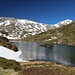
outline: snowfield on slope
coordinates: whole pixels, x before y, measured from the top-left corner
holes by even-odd
[[[30,20],[24,19],[10,18],[4,17],[0,17],[0,35],[6,37],[11,40],[15,40],[25,38],[31,35],[35,35],[46,31],[52,29],[59,28],[63,26],[64,25],[66,25],[72,23],[73,21],[69,19],[67,19],[63,21],[61,21],[55,24],[46,24],[37,22]]]
[[[14,60],[18,62],[26,62],[26,60],[22,60],[20,57],[20,55],[23,53],[20,51],[15,52],[7,48],[0,46],[0,57],[2,57],[8,59]]]

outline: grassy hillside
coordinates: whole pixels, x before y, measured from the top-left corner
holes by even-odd
[[[3,69],[1,66],[0,68],[0,75],[18,75],[17,72],[16,72],[12,69]]]
[[[29,36],[29,37],[22,39],[25,41],[37,42],[44,41],[50,41],[54,43],[59,43],[66,44],[75,45],[75,22],[72,23],[64,26],[63,26],[60,28],[59,28],[52,30],[48,30],[47,32],[43,32],[43,33],[32,36]]]
[[[18,51],[17,47],[12,43],[10,42],[9,41],[6,37],[0,36],[0,46],[3,46],[8,48],[14,51]]]
[[[22,70],[22,66],[17,62],[14,60],[8,60],[4,58],[0,57],[0,75],[18,75],[18,71],[21,71]]]
[[[8,60],[4,58],[0,57],[0,67],[2,67],[4,69],[15,69],[13,70],[18,71],[22,69],[22,68],[19,63],[14,60]]]

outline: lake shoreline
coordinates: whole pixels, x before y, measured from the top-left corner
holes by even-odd
[[[33,42],[29,41],[31,42],[23,41],[10,41],[10,42],[14,43],[12,42],[18,42],[16,43],[20,42],[27,43],[25,42],[30,43],[44,43],[42,42]],[[75,44],[71,44],[61,43],[52,43],[55,44],[59,44],[64,45],[75,46]]]
[[[17,62],[21,64],[19,65],[27,65],[40,64],[54,64],[58,65],[69,66],[67,65],[55,62],[45,61],[28,61],[24,62]]]

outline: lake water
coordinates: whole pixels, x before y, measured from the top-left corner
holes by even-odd
[[[23,59],[28,60],[44,61],[51,61],[63,64],[68,65],[75,66],[75,46],[66,45],[62,44],[54,44],[54,47],[49,48],[41,47],[40,48],[39,43],[31,42],[15,42],[15,44],[18,48],[18,49],[22,51],[22,53],[20,57]]]

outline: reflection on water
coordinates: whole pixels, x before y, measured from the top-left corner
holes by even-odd
[[[75,65],[75,47],[74,46],[59,44],[54,44],[54,47],[50,48],[41,47],[40,48],[39,43],[31,42],[15,42],[15,44],[18,48],[18,49],[22,51],[22,55],[20,57],[26,60],[32,60],[45,61],[52,61],[64,64],[69,65]]]

